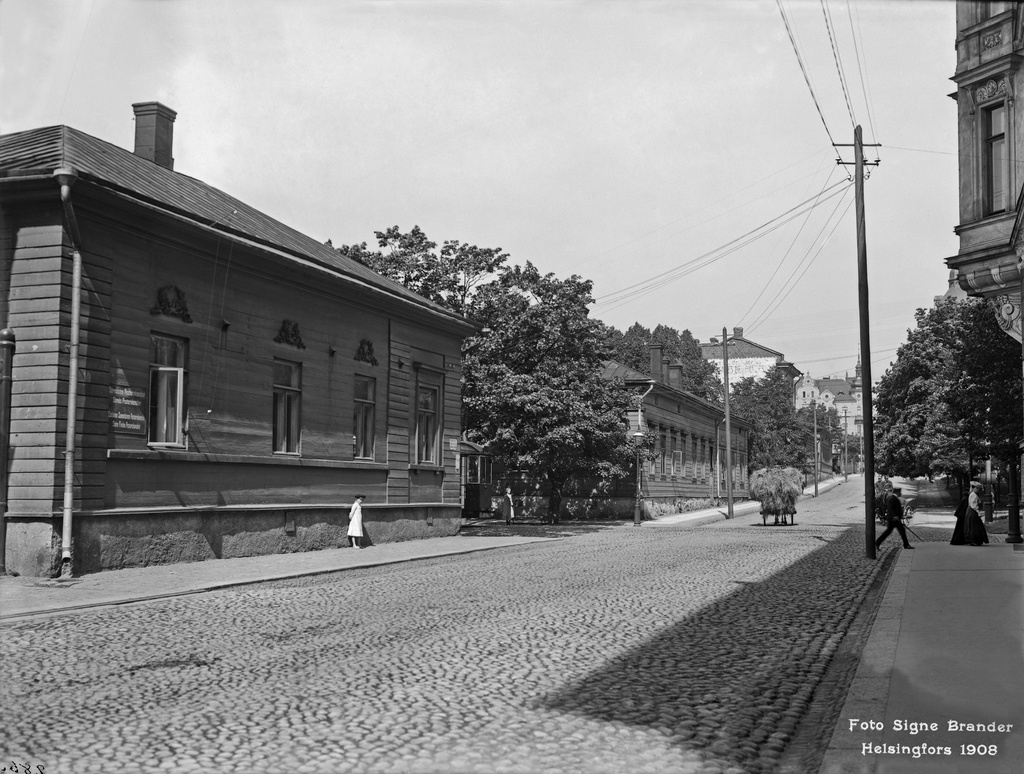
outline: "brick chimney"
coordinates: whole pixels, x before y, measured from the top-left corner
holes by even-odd
[[[650,366],[649,368],[650,378],[659,382],[663,382],[662,373],[663,346],[659,344],[649,344],[650,352]]]
[[[669,364],[669,376],[668,383],[670,387],[677,389],[681,389],[682,379],[682,374],[683,366],[680,364]]]
[[[173,169],[172,149],[173,145],[173,125],[177,112],[158,102],[143,102],[132,104],[135,116],[135,154],[168,169]]]
[[[742,338],[744,329],[741,327],[734,327],[733,334],[734,338]]]

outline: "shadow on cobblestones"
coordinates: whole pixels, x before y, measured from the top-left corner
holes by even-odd
[[[543,707],[603,721],[658,731],[687,753],[699,755],[708,770],[735,772],[770,772],[775,769],[845,633],[858,610],[880,565],[860,558],[861,532],[854,527],[780,572],[760,582],[738,581],[737,591],[672,626],[640,646],[602,665],[599,669],[540,700]]]

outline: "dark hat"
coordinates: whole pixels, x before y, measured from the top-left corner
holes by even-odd
[[[356,499],[364,499],[367,497],[363,494],[359,494],[355,495]]]
[[[892,490],[893,494],[894,494],[898,495],[902,493],[902,489],[898,487],[894,487]]]

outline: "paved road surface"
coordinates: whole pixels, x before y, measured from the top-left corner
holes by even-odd
[[[776,768],[881,564],[863,559],[862,486],[851,483],[803,504],[794,527],[763,527],[757,514],[698,527],[626,526],[545,542],[473,554],[266,584],[7,625],[0,632],[0,759],[45,767],[45,774],[107,772],[772,772]]]

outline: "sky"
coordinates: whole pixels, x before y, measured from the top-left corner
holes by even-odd
[[[507,251],[513,264],[530,263],[559,277],[580,276],[593,282],[593,316],[615,327],[670,325],[703,341],[742,326],[745,337],[775,350],[813,377],[852,375],[860,347],[857,242],[852,168],[854,125],[862,126],[869,177],[864,183],[872,375],[877,382],[915,322],[914,314],[949,287],[945,258],[956,254],[957,196],[955,70],[955,4],[950,0],[672,0],[662,1],[435,0],[0,0],[0,135],[63,123],[130,150],[134,141],[132,103],[157,100],[177,111],[174,133],[175,170],[199,178],[310,236],[339,245],[375,241],[374,231],[418,226],[436,243],[451,239]]]

